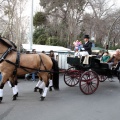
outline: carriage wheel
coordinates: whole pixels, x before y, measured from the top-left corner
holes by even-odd
[[[99,80],[100,82],[104,82],[107,78],[107,76],[101,75],[99,75]]]
[[[71,87],[73,87],[79,83],[80,73],[80,71],[75,69],[75,67],[71,67],[65,72],[64,76],[64,80],[65,84]]]
[[[93,93],[97,90],[99,83],[99,79],[97,74],[93,71],[87,71],[83,73],[80,78],[79,85],[80,89],[84,94],[88,95]]]

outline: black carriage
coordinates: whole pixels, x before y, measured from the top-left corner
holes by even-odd
[[[83,61],[85,57],[79,58],[68,57],[67,60],[67,62],[71,67],[68,68],[64,75],[64,81],[68,86],[72,87],[78,84],[79,83],[80,90],[85,94],[88,95],[94,93],[97,89],[99,85],[99,82],[103,82],[108,78],[112,78],[113,76],[117,76],[120,81],[120,72],[113,69],[114,70],[109,69],[109,67],[107,63],[100,63],[100,60],[95,57],[97,56],[90,56],[88,62],[90,64],[83,64]]]

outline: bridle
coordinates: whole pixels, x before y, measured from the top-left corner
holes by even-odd
[[[12,49],[14,48],[10,47],[3,53],[2,54],[0,57],[0,63],[4,61],[8,54],[12,51],[14,50]]]

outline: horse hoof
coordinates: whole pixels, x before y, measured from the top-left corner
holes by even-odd
[[[13,101],[16,100],[16,95],[13,95]]]
[[[49,91],[52,91],[52,87],[49,87]]]
[[[42,94],[43,93],[43,89],[39,88],[39,93]]]
[[[3,97],[0,97],[0,104],[2,101]]]
[[[41,96],[41,101],[44,101],[45,97]]]
[[[36,87],[34,88],[34,92],[37,92],[37,88],[38,89],[40,88]]]
[[[16,97],[18,97],[18,93],[17,91]]]

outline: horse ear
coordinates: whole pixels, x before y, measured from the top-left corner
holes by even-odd
[[[4,38],[1,38],[1,39],[7,46],[12,47],[15,49],[18,47],[11,41]]]

